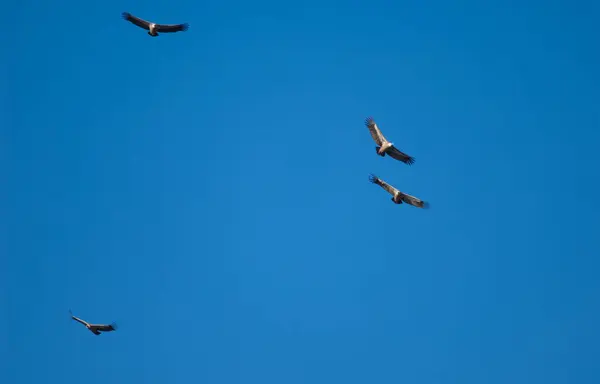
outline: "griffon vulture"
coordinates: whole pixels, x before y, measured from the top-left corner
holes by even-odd
[[[144,29],[148,30],[148,34],[153,37],[158,36],[158,33],[165,33],[183,31],[187,31],[189,25],[187,23],[181,24],[172,24],[174,25],[160,24],[152,23],[134,16],[127,12],[122,12],[122,18]]]
[[[393,196],[391,200],[396,204],[400,204],[405,203],[416,207],[425,209],[429,208],[429,203],[421,200],[415,197],[404,193],[382,180],[376,176],[371,174],[368,178],[371,182],[380,186],[389,193]]]
[[[107,332],[114,331],[118,328],[116,323],[108,324],[92,324],[88,323],[85,321],[72,315],[71,311],[69,311],[70,314],[72,319],[86,326],[86,328],[96,335],[100,335],[102,331],[103,332]]]
[[[395,147],[393,143],[389,142],[383,135],[375,122],[372,117],[368,117],[365,121],[365,124],[369,130],[372,137],[377,144],[376,151],[379,156],[384,157],[386,153],[391,157],[404,163],[410,165],[414,163],[415,159],[399,150]]]

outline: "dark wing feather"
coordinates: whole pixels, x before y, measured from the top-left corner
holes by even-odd
[[[414,163],[415,159],[399,150],[394,146],[392,146],[387,152],[388,155],[393,158],[409,165],[411,165]]]
[[[115,323],[107,325],[108,324],[93,325],[94,328],[100,331],[104,332],[115,331],[117,328]]]
[[[122,15],[123,19],[124,19],[144,29],[149,30],[149,25],[151,24],[147,21],[134,16],[127,12],[123,12]]]
[[[181,24],[169,25],[157,24],[156,27],[157,32],[168,33],[170,32],[187,31],[188,27],[189,27],[188,23],[185,23]]]
[[[373,174],[369,175],[369,179],[371,182],[380,186],[389,193],[393,196],[394,196],[397,191],[397,189],[393,187]]]
[[[403,202],[416,207],[425,209],[429,208],[429,204],[428,203],[417,198],[413,196],[405,194],[403,194],[402,198]]]

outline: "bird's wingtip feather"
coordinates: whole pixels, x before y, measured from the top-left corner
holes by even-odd
[[[369,176],[369,181],[373,183],[375,183],[378,179],[377,175],[371,174]]]

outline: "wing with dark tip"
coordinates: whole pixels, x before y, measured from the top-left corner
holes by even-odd
[[[182,24],[166,25],[161,24],[157,24],[156,27],[157,32],[167,33],[172,32],[187,31],[187,30],[189,26],[186,22]]]
[[[122,15],[123,19],[124,19],[144,29],[149,30],[149,28],[150,22],[147,21],[134,16],[127,12],[123,12]]]
[[[373,183],[378,185],[381,187],[393,196],[395,196],[396,192],[398,192],[398,190],[384,181],[372,174],[369,176],[369,180]]]
[[[112,324],[95,324],[91,327],[99,331],[106,332],[115,331],[117,328],[116,322]]]
[[[408,204],[419,208],[428,209],[430,204],[413,196],[405,194],[403,194],[402,197],[402,201]]]
[[[415,159],[399,150],[394,146],[392,146],[387,152],[388,155],[393,158],[409,165],[411,165],[414,163]]]
[[[368,117],[365,121],[365,124],[369,130],[372,137],[376,144],[380,146],[386,141],[387,141],[374,121],[372,117]]]

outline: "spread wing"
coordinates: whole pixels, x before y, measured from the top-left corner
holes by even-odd
[[[385,142],[387,141],[374,121],[372,117],[369,117],[365,119],[365,124],[369,130],[372,137],[376,144],[380,146]]]
[[[413,164],[415,160],[414,157],[412,157],[406,154],[399,150],[394,146],[393,146],[388,150],[387,154],[391,157],[395,159],[405,163],[409,165]]]
[[[150,22],[147,21],[134,16],[127,12],[123,12],[122,15],[123,19],[124,19],[144,29],[149,30],[149,28]]]
[[[95,324],[91,327],[99,331],[106,332],[115,331],[117,328],[116,322],[111,324]]]
[[[71,317],[73,320],[78,322],[86,326],[90,325],[89,324],[83,320],[77,317],[73,316],[71,312],[69,311],[71,313]]]
[[[157,24],[156,27],[157,32],[168,33],[170,32],[187,31],[188,27],[189,27],[188,23],[184,23],[182,24],[175,24],[171,25],[161,24]]]
[[[398,192],[398,190],[376,176],[372,174],[368,177],[371,182],[380,186],[389,193],[393,196],[395,196],[396,192]]]
[[[430,204],[426,202],[413,196],[405,194],[402,194],[402,201],[408,204],[419,208],[428,209]]]

